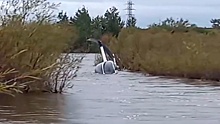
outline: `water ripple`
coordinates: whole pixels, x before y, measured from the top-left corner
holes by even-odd
[[[181,79],[176,79],[146,76],[142,74],[127,72],[129,71],[121,71],[114,75],[103,75],[95,74],[93,64],[94,58],[94,54],[88,54],[83,61],[82,67],[78,73],[78,77],[73,80],[75,84],[73,89],[69,89],[67,93],[63,94],[44,94],[42,95],[36,94],[13,97],[1,97],[0,106],[0,122],[9,123],[46,123],[61,124],[65,123],[70,124],[137,124],[183,124],[187,123],[194,124],[219,124],[220,122],[219,116],[220,110],[220,91],[219,87],[202,86],[188,85],[193,83],[191,80]]]

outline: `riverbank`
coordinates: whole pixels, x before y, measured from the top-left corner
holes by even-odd
[[[95,58],[95,54],[87,54],[81,63],[81,67],[77,74],[78,74],[74,81],[74,87],[62,94],[52,94],[48,93],[40,94],[33,94],[31,93],[23,95],[18,94],[14,98],[7,96],[1,96],[0,108],[1,110],[0,123],[21,123],[25,124],[30,123],[47,124],[47,122],[61,124],[112,124],[113,122],[116,124],[145,124],[145,122],[152,124],[183,124],[188,123],[197,124],[218,124],[220,109],[215,109],[219,107],[219,97],[220,93],[218,87],[200,87],[188,85],[190,80],[169,79],[165,79],[157,77],[147,77],[138,73],[132,73],[125,71],[119,71],[118,74],[108,75],[101,75],[93,73],[94,69],[93,62]]]
[[[202,31],[204,32],[194,30],[180,31],[170,31],[163,29],[146,29],[126,28],[121,31],[118,38],[112,38],[110,44],[111,49],[118,55],[121,60],[122,65],[127,69],[134,71],[138,71],[152,75],[163,76],[171,76],[188,78],[193,79],[199,79],[219,81],[220,79],[220,61],[219,57],[220,50],[219,48],[220,44],[219,40],[220,38],[220,34],[218,30],[214,30]]]
[[[67,76],[67,72],[67,67],[75,67],[76,62],[71,58],[68,54],[63,56],[62,52],[68,48],[67,46],[68,42],[72,38],[72,33],[68,27],[48,24],[44,24],[40,25],[36,23],[31,23],[26,25],[11,25],[2,28],[0,33],[1,37],[0,36],[1,41],[0,46],[1,46],[0,53],[1,58],[0,63],[1,63],[0,70],[0,79],[2,87],[2,92],[10,93],[12,91],[21,91],[25,92],[36,91],[45,91],[58,92],[54,89],[58,89],[58,82],[60,74],[64,72],[63,77]],[[69,64],[67,61],[74,62]]]
[[[64,90],[67,85],[69,86],[69,80],[73,78],[77,69],[77,64],[82,60],[69,54],[68,53],[69,47],[70,49],[70,44],[74,44],[76,40],[78,35],[77,31],[74,27],[67,24],[62,23],[55,23],[50,20],[54,17],[53,12],[57,5],[46,1],[18,1],[15,5],[14,1],[6,1],[1,4],[1,10],[2,14],[1,22],[3,22],[0,26],[1,30],[0,31],[0,58],[0,93],[12,94],[15,92],[23,93],[32,92],[47,92],[60,93]],[[28,4],[24,6],[26,8],[24,13],[20,12],[16,13],[20,7],[20,2],[24,2],[21,5],[27,2]],[[42,7],[46,9],[32,12],[34,10]],[[67,51],[67,54],[63,54],[64,51]],[[30,20],[26,20],[26,18],[30,18]],[[13,8],[7,8],[8,6]]]

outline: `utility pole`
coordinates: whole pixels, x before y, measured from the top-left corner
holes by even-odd
[[[132,22],[132,21],[134,18],[133,10],[135,10],[133,7],[134,3],[130,0],[128,0],[126,4],[127,6],[125,10],[127,10],[127,14],[126,15],[128,16],[127,20],[127,24]]]

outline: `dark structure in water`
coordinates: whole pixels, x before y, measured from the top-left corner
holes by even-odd
[[[104,74],[112,74],[116,73],[117,67],[116,61],[114,55],[107,46],[103,44],[100,40],[92,39],[94,38],[90,38],[86,41],[89,41],[94,42],[98,44],[100,49],[103,61],[103,62],[100,63],[96,65],[95,69],[95,73]],[[108,55],[110,60],[107,60],[107,58],[106,54]]]

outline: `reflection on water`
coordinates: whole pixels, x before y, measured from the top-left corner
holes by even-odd
[[[34,94],[18,95],[15,97],[10,97],[5,95],[1,95],[0,110],[0,121],[6,123],[6,122],[21,123],[25,123],[23,122],[30,123],[60,123],[65,122],[65,119],[72,118],[78,118],[79,116],[80,115],[73,113],[76,112],[80,107],[81,106],[77,105],[77,100],[74,99],[74,97],[68,95],[54,94],[48,94],[44,93],[46,94]]]
[[[80,124],[147,124],[183,124],[187,123],[194,124],[219,124],[220,120],[219,116],[220,112],[220,92],[218,87],[203,87],[187,85],[187,80],[168,79],[155,77],[147,77],[141,74],[125,72],[120,72],[115,75],[101,75],[93,73],[93,69],[94,55],[88,55],[83,62],[77,78],[74,79],[75,87],[64,94],[33,94],[19,95],[14,98],[7,96],[1,96],[0,105],[0,122],[6,123],[39,123]]]

